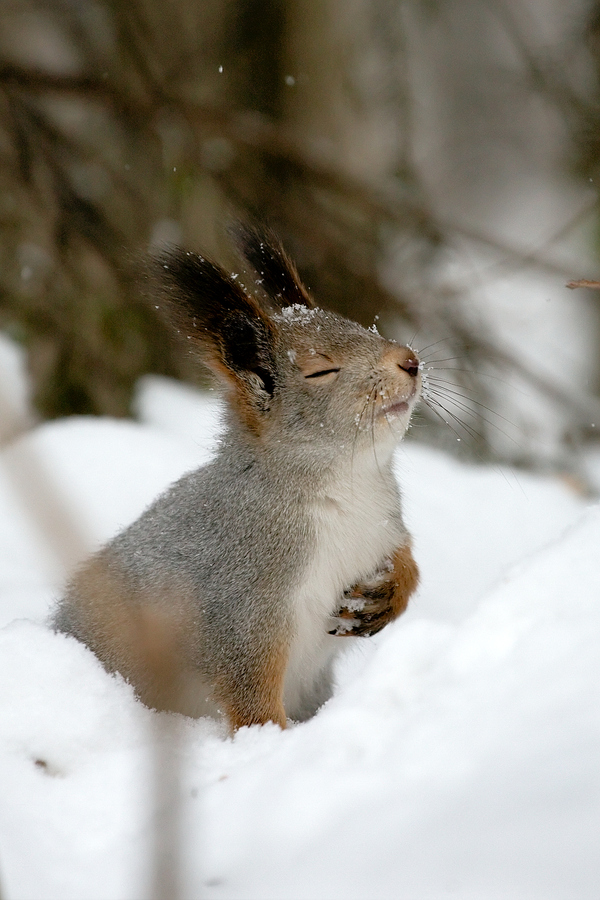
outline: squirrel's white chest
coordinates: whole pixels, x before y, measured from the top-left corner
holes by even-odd
[[[314,518],[317,535],[315,551],[307,571],[305,591],[318,594],[329,612],[338,607],[341,592],[360,579],[366,578],[373,573],[384,557],[395,549],[402,537],[397,494],[385,490],[383,486],[368,482],[359,486],[352,486],[323,497],[316,505]]]
[[[399,507],[399,498],[396,491],[374,479],[360,484],[351,484],[323,495],[316,501],[313,512],[316,540],[314,549],[303,577],[290,598],[294,627],[285,690],[287,709],[298,703],[301,696],[309,692],[314,681],[349,638],[332,637],[327,633],[333,626],[332,617],[343,602],[343,591],[357,582],[372,575],[385,558],[398,547],[404,536]]]

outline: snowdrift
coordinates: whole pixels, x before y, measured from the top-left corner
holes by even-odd
[[[0,455],[0,811],[0,880],[7,900],[138,900],[151,895],[156,834],[176,823],[182,898],[411,898],[544,900],[599,897],[598,838],[600,827],[600,507],[587,505],[564,484],[520,473],[460,465],[437,452],[407,441],[397,453],[397,468],[424,582],[408,613],[375,638],[359,641],[338,664],[336,694],[311,721],[282,732],[273,725],[242,730],[231,740],[218,723],[153,713],[137,702],[125,681],[105,673],[92,654],[72,639],[50,632],[44,622],[69,568],[134,517],[175,477],[208,459],[218,431],[218,406],[213,400],[165,379],[147,378],[140,385],[137,399],[138,423],[75,419],[43,425],[8,444]],[[179,777],[167,799],[156,790],[156,764],[161,755]]]

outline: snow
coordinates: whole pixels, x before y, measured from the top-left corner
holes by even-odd
[[[398,451],[397,468],[423,583],[407,614],[374,638],[360,641],[339,662],[335,695],[312,720],[282,732],[273,725],[242,730],[231,740],[219,723],[154,713],[140,705],[123,679],[106,674],[93,655],[71,638],[53,634],[43,622],[69,568],[134,517],[176,476],[209,458],[218,432],[219,408],[214,398],[156,376],[141,380],[136,399],[137,423],[81,418],[42,424],[8,443],[0,453],[0,793],[0,883],[4,900],[136,900],[153,895],[152,877],[157,868],[156,836],[175,830],[182,898],[309,898],[451,900],[596,900],[600,892],[597,843],[600,824],[600,508],[576,495],[567,483],[514,471],[462,465],[435,450],[407,442]],[[23,423],[31,413],[21,405]]]
[[[302,304],[293,304],[283,308],[278,315],[280,317],[288,320],[297,324],[305,324],[313,318],[317,312],[323,312],[315,308],[310,308]]]

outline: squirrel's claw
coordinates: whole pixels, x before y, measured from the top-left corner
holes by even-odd
[[[390,607],[381,608],[371,604],[365,604],[364,608],[358,611],[342,607],[337,613],[335,620],[337,624],[336,628],[327,633],[336,636],[371,636],[379,632],[394,617]]]
[[[352,636],[356,633],[354,629],[361,624],[348,609],[343,608],[338,611],[336,615],[331,618],[331,622],[335,623],[335,627],[327,633],[333,636]]]

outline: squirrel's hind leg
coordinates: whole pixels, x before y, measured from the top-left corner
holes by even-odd
[[[286,728],[286,715],[283,703],[283,693],[285,674],[288,662],[289,648],[285,642],[273,644],[262,652],[259,659],[241,667],[241,671],[237,667],[218,678],[215,691],[219,707],[226,716],[232,732],[244,726],[273,722],[282,728]]]

